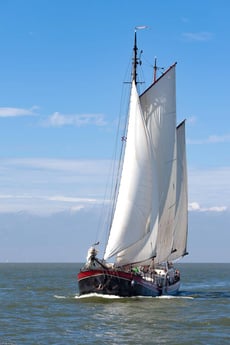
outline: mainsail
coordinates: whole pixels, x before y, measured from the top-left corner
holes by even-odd
[[[159,221],[155,262],[159,262],[166,261],[171,252],[172,248],[174,225],[176,186],[176,171],[175,167],[176,149],[176,105],[175,82],[175,68],[176,64],[174,64],[149,88],[141,95],[140,99],[153,150],[156,154],[157,176],[157,180],[159,203]]]
[[[126,146],[118,196],[110,233],[104,257],[105,260],[116,255],[116,261],[122,264],[146,261],[154,257],[155,262],[159,263],[168,260],[174,260],[179,256],[183,256],[186,249],[187,233],[187,220],[186,215],[187,209],[186,159],[185,155],[183,131],[184,125],[176,128],[176,99],[175,72],[176,64],[174,64],[139,97],[136,88],[135,81],[132,84]]]

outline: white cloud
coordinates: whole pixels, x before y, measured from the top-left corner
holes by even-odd
[[[31,195],[17,195],[13,194],[11,195],[7,195],[1,194],[0,197],[0,213],[6,213],[10,212],[15,213],[27,212],[34,215],[49,215],[58,213],[63,212],[69,212],[74,213],[79,211],[83,209],[87,209],[96,205],[100,205],[105,204],[105,200],[98,198],[87,198],[73,197],[61,195],[57,196],[53,195],[54,196],[40,195],[34,195],[32,192]]]
[[[52,171],[59,172],[72,172],[76,174],[85,175],[93,174],[96,175],[103,172],[101,171],[108,172],[108,167],[111,161],[105,160],[81,160],[67,159],[33,158],[14,158],[10,159],[6,158],[7,159],[0,159],[1,166],[0,169],[16,169],[20,171],[27,171],[32,174],[33,171],[39,171],[54,172]]]
[[[70,212],[72,213],[76,213],[82,210],[83,208],[84,210],[84,206],[80,205],[76,206],[74,206],[70,208]]]
[[[208,138],[207,142],[210,143],[217,143],[230,142],[230,134],[226,134],[228,135],[219,136],[217,135],[213,135]]]
[[[45,120],[41,121],[40,125],[47,127],[53,127],[74,126],[79,127],[92,125],[100,127],[108,125],[104,118],[103,114],[62,114],[58,112],[54,112],[52,115],[48,116]],[[24,108],[4,107],[0,107],[0,118],[13,117],[35,116],[37,114],[38,106],[34,106],[28,109]]]
[[[57,196],[51,196],[46,198],[47,200],[60,202],[71,203],[91,204],[101,203],[103,202],[99,199],[95,198],[86,198],[72,197],[57,195],[59,196],[55,195]]]
[[[196,202],[191,202],[193,203],[189,203],[188,208],[189,211],[196,211],[200,209],[200,205]]]
[[[213,34],[211,32],[207,32],[203,31],[204,32],[187,32],[182,34],[183,38],[184,38],[189,41],[193,41],[202,42],[209,41],[213,38]]]
[[[36,115],[36,110],[39,108],[36,106],[34,106],[28,109],[23,108],[5,107],[0,107],[0,117],[15,117],[28,116],[32,116]]]
[[[196,202],[191,202],[193,203],[189,203],[188,207],[188,211],[192,211],[207,212],[222,212],[227,211],[228,208],[225,206],[218,206],[206,207],[202,207]]]
[[[50,200],[55,201],[59,201],[72,202],[70,203],[74,202],[78,202],[81,201],[81,202],[87,200],[85,199],[81,198],[71,197],[62,196],[58,195],[60,196],[54,196],[47,198]],[[87,199],[88,202],[89,201],[91,202],[96,200],[94,199]]]
[[[19,195],[11,194],[12,195],[8,194],[0,194],[0,199],[31,199],[32,197],[28,195],[22,194],[23,195]]]
[[[55,112],[55,113],[48,117],[48,119],[43,122],[43,125],[49,127],[60,127],[69,125],[73,125],[79,127],[87,125],[105,126],[106,124],[105,119],[104,121],[104,116],[100,114],[82,114],[78,115],[74,114],[73,115],[63,114],[58,113],[60,112]]]
[[[188,144],[196,144],[194,145],[208,144],[225,143],[230,142],[230,134],[225,134],[221,136],[219,135],[210,135],[208,138],[204,139],[199,139],[195,140],[189,139],[187,141]]]

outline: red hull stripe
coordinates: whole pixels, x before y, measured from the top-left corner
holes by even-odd
[[[78,280],[81,280],[89,277],[101,275],[108,275],[113,276],[118,278],[122,278],[130,280],[130,279],[132,280],[135,276],[135,280],[141,280],[141,278],[131,273],[129,273],[121,271],[115,271],[105,270],[107,271],[101,270],[87,270],[89,271],[85,271],[79,272],[78,276]]]
[[[85,271],[79,272],[78,276],[78,280],[80,281],[88,278],[93,277],[104,275],[110,276],[122,279],[131,281],[133,280],[137,283],[149,289],[154,289],[158,290],[158,289],[154,283],[144,280],[143,278],[132,273],[128,273],[123,271],[100,270],[87,270],[89,271]]]

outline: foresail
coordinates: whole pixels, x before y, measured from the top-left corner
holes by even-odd
[[[175,224],[173,244],[172,253],[169,258],[170,262],[171,261],[178,259],[186,254],[187,240],[188,217],[187,214],[188,201],[187,190],[187,169],[186,156],[185,133],[185,120],[177,128],[177,171],[176,194],[176,209]]]
[[[117,260],[123,263],[136,262],[136,256],[142,251],[144,243],[151,237],[151,250],[143,254],[152,257],[155,253],[157,230],[152,236],[152,229],[157,223],[158,209],[158,205],[153,205],[153,203],[158,203],[158,195],[154,199],[152,194],[154,173],[153,172],[155,164],[153,164],[154,157],[152,152],[150,143],[137,92],[135,83],[133,83],[131,92],[129,118],[125,152],[122,172],[118,196],[113,220],[107,245],[104,257],[105,260],[115,255],[121,253],[122,258]],[[156,211],[152,216],[152,205]]]
[[[158,262],[166,261],[172,250],[174,226],[176,187],[176,168],[175,164],[176,152],[176,101],[175,78],[175,65],[173,65],[148,89],[140,96],[140,100],[150,137],[152,147],[156,155],[158,188],[159,206],[159,221],[157,241],[156,256],[155,261]]]

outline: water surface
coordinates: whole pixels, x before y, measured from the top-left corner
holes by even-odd
[[[151,344],[200,345],[219,345],[230,344],[230,264],[183,264],[177,265],[181,271],[182,281],[180,293],[175,297],[164,296],[160,297],[131,298],[103,297],[95,295],[79,297],[76,277],[80,264],[12,264],[8,263],[0,265],[0,345],[29,345],[42,344],[69,345],[98,344],[129,345],[139,344],[146,345]]]

